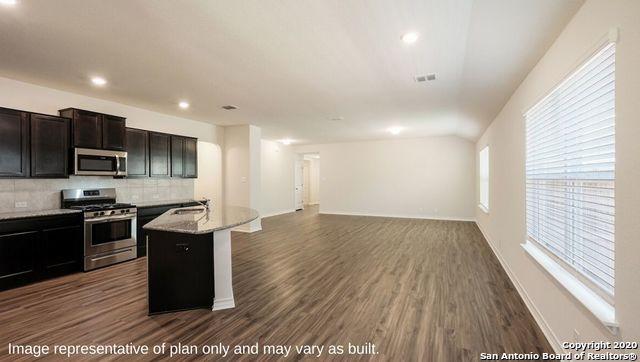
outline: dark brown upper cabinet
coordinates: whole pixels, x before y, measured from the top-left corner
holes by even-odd
[[[103,115],[102,136],[102,148],[112,150],[119,150],[123,151],[126,150],[126,118],[108,115]]]
[[[150,177],[169,177],[171,173],[171,135],[162,133],[149,132],[149,148],[150,170]]]
[[[183,167],[183,177],[188,178],[197,178],[198,174],[197,161],[197,139],[193,138],[185,138],[184,144]]]
[[[148,135],[148,131],[130,128],[126,128],[127,161],[127,177],[149,177],[149,156]]]
[[[122,150],[126,150],[126,119],[121,117],[113,116],[90,111],[72,108],[59,110],[60,115],[64,117],[71,118],[72,122],[71,130],[72,138],[72,147],[99,149]]]
[[[0,108],[0,177],[28,177],[30,169],[29,164],[29,113],[5,108]]]
[[[187,137],[171,135],[171,177],[197,178],[197,139]]]
[[[184,152],[185,138],[181,136],[171,136],[171,177],[183,177],[183,162]]]
[[[31,160],[31,177],[44,178],[64,178],[68,177],[68,159],[70,124],[70,120],[66,118],[36,114],[31,114],[30,126]]]

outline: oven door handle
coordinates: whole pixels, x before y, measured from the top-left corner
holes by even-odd
[[[92,219],[85,220],[85,223],[89,224],[93,224],[105,221],[113,221],[120,220],[133,219],[137,216],[136,215],[126,214],[127,215],[117,216],[108,216]]]
[[[120,157],[116,155],[115,157],[116,159],[116,166],[115,175],[119,175],[120,173]]]

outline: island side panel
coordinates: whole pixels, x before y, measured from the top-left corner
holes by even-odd
[[[190,234],[152,230],[147,230],[148,295],[149,314],[155,314],[183,310],[204,308],[209,309],[213,308],[214,290],[215,290],[213,273],[214,267],[213,233],[199,234]]]
[[[231,308],[235,307],[232,282],[232,265],[231,242],[231,229],[214,231],[214,266],[215,288],[215,297],[213,310],[218,310]]]

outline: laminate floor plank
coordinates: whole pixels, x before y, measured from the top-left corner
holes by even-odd
[[[89,272],[71,275],[7,291],[0,292],[0,360],[27,360],[31,358],[7,355],[7,344],[142,344],[177,343],[198,345],[275,344],[293,345],[310,344],[375,344],[379,354],[360,356],[329,356],[325,350],[321,360],[460,361],[478,361],[480,353],[522,352],[553,352],[475,224],[469,222],[330,215],[318,214],[317,206],[298,212],[263,219],[263,230],[253,234],[232,233],[234,285],[236,308],[216,312],[197,310],[147,317],[145,258]],[[155,356],[110,356],[104,360],[160,360]],[[227,357],[231,360],[275,360],[274,356],[247,356]],[[195,360],[203,356],[184,356],[179,360]],[[312,359],[294,354],[290,360]],[[58,360],[58,356],[49,356],[44,360]]]

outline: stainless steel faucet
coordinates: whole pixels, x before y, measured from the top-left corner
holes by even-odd
[[[206,208],[204,209],[208,211],[210,210],[210,204],[211,200],[206,198],[202,200],[204,201],[196,201],[196,202]]]

